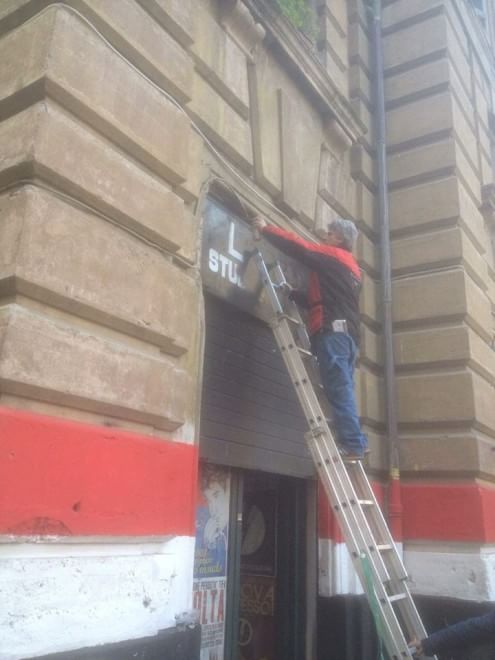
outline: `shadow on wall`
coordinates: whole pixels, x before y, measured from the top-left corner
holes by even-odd
[[[79,650],[47,655],[42,657],[32,658],[25,660],[163,660],[167,658],[175,660],[199,660],[201,633],[200,625],[191,628],[187,627],[184,629],[172,628],[161,632],[155,636],[111,644]]]

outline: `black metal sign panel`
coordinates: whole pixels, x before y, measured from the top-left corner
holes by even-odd
[[[307,270],[295,261],[269,245],[266,240],[254,241],[251,227],[230,212],[216,200],[209,198],[205,203],[201,268],[203,284],[206,290],[243,310],[265,319],[271,316],[265,306],[263,292],[254,256],[255,249],[261,251],[268,266],[277,261],[281,264],[288,281],[297,288],[305,288],[307,279]]]

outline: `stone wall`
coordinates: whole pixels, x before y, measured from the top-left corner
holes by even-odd
[[[491,229],[483,209],[483,193],[493,182],[489,117],[492,108],[489,52],[481,25],[465,2],[455,0],[430,2],[398,0],[384,7],[383,20],[387,115],[387,132],[392,244],[394,334],[401,447],[401,468],[410,488],[419,490],[432,482],[439,486],[431,495],[446,506],[441,518],[425,505],[424,518],[429,520],[428,530],[413,530],[410,520],[415,500],[405,496],[404,521],[411,536],[409,545],[406,533],[406,558],[420,593],[486,599],[495,598],[478,544],[491,540],[490,523],[483,514],[481,497],[467,512],[448,513],[459,480],[481,480],[489,498],[493,492],[495,420],[493,413],[495,373],[495,354],[492,349],[494,296],[493,250],[490,238]],[[462,580],[447,579],[457,570],[460,536],[469,525],[469,517],[479,515],[483,521],[482,528],[470,538],[471,548],[463,557],[464,571],[470,566],[477,586],[473,593]],[[434,543],[430,550],[418,547],[417,540]],[[439,557],[442,568],[438,583],[430,578],[439,572]],[[457,515],[457,525],[450,527],[449,518]]]
[[[0,622],[12,658],[122,640],[124,635],[139,637],[173,625],[176,611],[191,606],[194,476],[190,476],[190,498],[171,526],[164,493],[145,486],[156,453],[172,457],[178,444],[187,450],[174,477],[194,473],[202,360],[203,308],[199,260],[202,200],[213,180],[235,191],[245,207],[309,238],[317,236],[336,214],[354,218],[361,231],[358,253],[364,284],[362,298],[363,341],[356,382],[363,422],[371,442],[370,470],[377,481],[387,473],[387,447],[385,439],[374,127],[373,68],[365,0],[316,1],[320,28],[313,43],[296,31],[268,2],[229,0],[10,0],[0,4],[0,245],[0,404],[8,413],[9,440],[23,438],[9,474],[29,475],[30,506],[9,509],[0,522],[5,542],[1,556],[13,593],[23,584],[22,627],[10,617]],[[422,527],[425,484],[433,482],[439,503],[465,501],[456,484],[460,479],[472,486],[467,513],[478,520],[468,539],[478,586],[473,597],[491,596],[481,544],[495,541],[486,511],[495,475],[493,391],[495,366],[492,348],[495,279],[491,235],[493,231],[493,119],[486,45],[478,23],[462,0],[396,0],[384,4],[384,34],[397,383],[405,511],[406,555],[419,591],[463,596],[463,585],[447,594],[429,578],[440,566],[453,571],[459,559],[453,506],[447,526],[434,516]],[[120,521],[105,530],[84,504],[95,491],[108,494],[117,482],[124,496],[156,516],[137,534],[134,521],[119,518],[118,505],[107,508]],[[70,492],[70,511],[52,509],[47,493],[57,492],[58,447],[48,441],[37,473],[18,463],[53,423],[53,437],[68,439],[64,465],[78,465],[59,499],[65,502]],[[112,480],[111,452],[88,451],[87,437],[129,448],[130,436],[148,457],[141,462],[121,458],[125,478]],[[30,600],[39,588],[37,574],[45,569],[48,590],[60,567],[67,569],[53,596],[51,616],[42,618],[43,599]],[[82,633],[77,639],[60,622],[67,609]],[[119,611],[120,629],[107,626],[111,611]],[[129,598],[113,589],[115,579],[128,586]],[[156,575],[167,584],[166,596],[156,588]],[[34,547],[32,537],[42,535],[44,542]],[[72,594],[69,607],[63,598],[66,588]],[[46,532],[59,530],[49,544]],[[80,574],[88,586],[80,593]],[[109,579],[99,580],[102,565]]]
[[[350,29],[345,1],[318,3],[322,29],[313,47],[269,3],[177,0],[10,0],[0,5],[0,210],[0,406],[9,455],[8,489],[13,494],[20,479],[26,485],[23,497],[0,511],[1,563],[10,594],[16,594],[15,613],[0,619],[3,657],[13,659],[150,635],[174,625],[174,614],[191,606],[195,471],[203,332],[203,308],[199,264],[201,202],[210,182],[220,178],[237,191],[248,208],[266,213],[274,221],[314,237],[336,213],[353,217],[364,230],[359,256],[366,272],[363,309],[366,327],[359,386],[365,423],[379,438],[382,420],[378,365],[372,181],[368,151],[356,143],[366,128],[348,101]],[[167,466],[168,497],[158,477],[161,463]]]

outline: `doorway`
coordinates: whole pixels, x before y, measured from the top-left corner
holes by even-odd
[[[271,474],[240,471],[232,475],[233,499],[237,501],[237,525],[233,527],[229,554],[230,574],[228,585],[227,601],[233,605],[226,623],[226,657],[238,660],[296,660],[306,657],[307,639],[307,580],[308,540],[307,536],[308,482],[300,479]]]

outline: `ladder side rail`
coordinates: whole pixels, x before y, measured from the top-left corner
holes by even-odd
[[[323,460],[319,461],[323,469],[323,485],[331,502],[334,488],[337,500],[346,505],[346,514],[337,517],[342,521],[347,542],[357,548],[357,552],[352,554],[358,574],[362,576],[361,561],[362,554],[367,557],[373,569],[371,572],[374,594],[368,594],[368,598],[376,597],[382,622],[386,632],[385,645],[392,658],[410,658],[407,643],[392,605],[383,583],[390,579],[382,557],[375,551],[376,545],[367,521],[358,503],[358,499],[346,469],[335,446],[336,461],[324,462],[329,450],[316,454]],[[272,327],[283,357],[290,374],[296,374],[296,378],[304,378],[305,369],[286,320],[282,318],[276,321]],[[308,419],[325,429],[323,436],[312,437],[315,441],[326,435],[334,443],[331,432],[327,425],[320,406],[312,387],[304,388],[301,381],[296,380],[294,384],[298,398]],[[286,346],[294,345],[293,349],[281,350]],[[336,466],[341,466],[342,474],[338,473]],[[359,535],[356,539],[354,529],[359,530]],[[335,483],[340,483],[340,489],[336,489]],[[366,592],[366,582],[362,583]],[[366,533],[366,537],[363,536],[363,529]],[[334,469],[328,470],[331,465]],[[344,487],[343,480],[347,481]]]
[[[383,641],[391,658],[411,658],[410,654],[407,650],[407,641],[401,628],[392,604],[389,600],[384,584],[380,581],[377,570],[371,570],[371,583],[370,585],[364,574],[362,558],[366,556],[372,565],[370,553],[360,549],[360,545],[354,541],[354,536],[351,522],[337,500],[338,509],[333,508],[334,513],[342,527],[343,534],[346,541],[354,568],[370,603],[375,602],[385,634]],[[327,495],[331,503],[335,500],[331,485],[332,479],[326,473],[325,468],[324,453],[318,450],[318,446],[314,444],[311,452],[317,466],[318,472]]]
[[[398,603],[397,606],[411,639],[414,638],[421,640],[427,637],[427,633],[411,594],[407,584],[402,583],[398,588],[402,589],[407,595],[407,599]]]
[[[327,433],[320,436],[314,439],[316,445],[320,445],[319,450],[323,457],[323,469],[327,471],[327,481],[331,481],[333,478],[329,467],[333,465],[347,477],[348,485],[344,479],[345,486],[347,490],[347,505],[350,506],[360,530],[361,535],[364,541],[363,550],[376,572],[377,577],[380,581],[380,587],[385,582],[390,581],[391,577],[384,559],[377,547],[375,539],[365,514],[359,502],[359,499],[350,479],[346,468],[339,454],[328,447],[329,441],[334,442],[330,431],[327,427]],[[331,458],[333,453],[336,458]]]
[[[336,490],[337,496],[342,506],[347,509],[354,520],[355,527],[359,530],[362,543],[360,550],[367,555],[381,579],[385,581],[390,579],[386,566],[379,552],[375,552],[376,546],[373,536],[365,516],[358,503],[358,499],[348,473],[341,458],[325,419],[321,407],[310,383],[302,359],[299,354],[296,347],[292,349],[286,347],[294,346],[293,340],[287,321],[281,320],[274,324],[273,330],[291,377],[295,377],[294,384],[296,392],[310,426],[310,433],[318,429],[318,436],[314,438],[314,444],[321,443],[324,436],[331,441],[331,448],[324,442],[325,452],[322,459],[322,463],[325,467],[325,476]],[[306,379],[306,386],[302,380]]]
[[[328,475],[325,469],[325,460],[316,443],[308,441],[309,448],[317,469],[317,471],[333,512],[340,524],[352,561],[355,562],[363,553],[366,546],[365,540],[359,532],[358,523],[353,514],[352,507],[342,500],[334,486],[330,484],[331,479]],[[353,531],[358,529],[358,535]]]
[[[389,553],[390,557],[390,561],[393,570],[392,575],[399,580],[407,580],[409,576],[402,560],[391,533],[367,476],[364,470],[362,463],[356,463],[350,470],[350,476],[356,491],[361,499],[372,501],[373,505],[369,509],[366,514],[371,523],[372,528],[376,530],[382,543],[390,545],[392,549]]]
[[[267,267],[260,251],[256,250],[254,254],[256,262],[260,271],[262,282],[266,291],[267,291],[271,305],[277,315],[284,313],[284,310],[277,295]]]
[[[287,309],[289,316],[295,319],[298,323],[296,330],[297,336],[303,348],[307,350],[311,350],[311,344],[308,332],[307,331],[306,326],[302,318],[301,313],[297,304],[286,296],[285,295],[284,304]],[[273,271],[276,277],[276,286],[290,286],[287,280],[279,262],[276,262]]]
[[[332,462],[333,472],[332,477],[333,497],[341,507],[345,503],[345,508],[354,515],[353,508],[351,504],[351,500],[353,496],[353,489],[347,473],[339,457],[341,465],[341,472],[339,473]],[[316,396],[311,388],[310,395],[300,387],[296,386],[296,393],[302,407],[307,420],[313,420],[313,427],[318,428],[326,424],[324,416]],[[294,367],[293,361],[299,361],[302,367],[302,360],[296,351],[288,351],[284,350],[280,352],[291,376],[298,367]],[[280,325],[288,323],[283,321],[278,323],[273,329],[280,348],[286,340],[284,330]],[[358,531],[360,527],[357,520],[353,521]],[[366,548],[366,544],[363,538],[360,546]],[[321,455],[321,462],[325,463],[325,458]],[[357,543],[356,548],[361,549]],[[308,433],[312,435],[312,429]],[[339,451],[335,449],[336,455]],[[348,533],[352,533],[351,528]],[[327,432],[330,433],[327,426]]]
[[[426,634],[407,586],[401,574],[401,569],[405,573],[401,560],[363,468],[358,463],[357,484],[353,481],[342,460],[309,377],[307,370],[295,342],[286,313],[278,297],[261,253],[257,252],[257,260],[264,286],[278,319],[271,326],[311,430],[306,435],[308,445],[327,495],[341,525],[357,573],[370,600],[377,605],[384,633],[384,644],[392,660],[412,657],[401,624],[406,628],[411,637],[423,638]],[[393,569],[390,577],[372,532],[382,533],[384,526],[385,530],[382,541],[390,535],[391,543],[387,543],[387,555],[391,553],[391,561],[386,561]],[[356,490],[374,503],[374,516],[371,521],[372,528],[358,500]],[[297,328],[304,327],[297,307],[293,302],[295,309],[290,318],[297,321]],[[286,279],[278,263],[275,273],[281,284]],[[369,561],[370,569],[367,580],[364,573],[364,557]],[[398,608],[400,620],[394,607]],[[394,593],[388,595],[387,588]],[[396,570],[399,565],[403,568]]]

